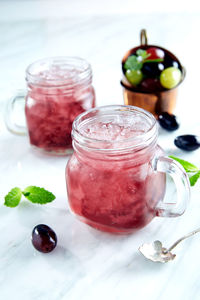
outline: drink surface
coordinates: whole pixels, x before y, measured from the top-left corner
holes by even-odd
[[[35,146],[49,152],[64,153],[72,147],[71,133],[72,127],[72,123],[77,115],[95,106],[95,97],[93,87],[82,82],[80,82],[80,78],[81,74],[79,70],[73,69],[69,70],[63,69],[59,66],[50,65],[47,70],[38,70],[38,74],[35,70],[34,75],[36,79],[34,84],[28,84],[29,90],[26,99],[26,105],[25,109],[26,115],[27,125],[29,133],[30,143]]]
[[[151,162],[155,155],[161,155],[162,151],[159,147],[151,146],[136,150],[132,149],[135,137],[142,139],[142,134],[148,131],[149,126],[148,123],[136,116],[134,120],[129,117],[122,119],[111,118],[106,121],[86,122],[80,128],[80,132],[86,137],[95,139],[95,146],[106,150],[101,153],[96,152],[90,153],[83,149],[74,153],[67,166],[66,173],[68,197],[71,210],[84,222],[98,229],[110,232],[121,233],[131,232],[144,226],[149,223],[156,214],[155,208],[159,200],[162,199],[165,189],[165,175],[153,171]],[[109,150],[115,150],[120,148],[130,147],[129,152],[124,155],[119,153],[112,155],[108,154]]]
[[[79,131],[82,136],[95,140],[95,147],[98,147],[108,149],[116,149],[127,147],[132,147],[138,143],[143,141],[143,134],[147,133],[151,125],[143,117],[136,114],[132,118],[132,112],[126,112],[121,115],[115,114],[110,116],[104,115],[93,118],[91,118],[85,122],[80,125]]]

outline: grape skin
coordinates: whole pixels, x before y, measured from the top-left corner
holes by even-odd
[[[194,135],[186,134],[188,135],[183,135],[176,137],[175,141],[174,139],[174,144],[179,148],[186,151],[192,151],[197,150],[200,146],[200,142],[198,137]]]
[[[32,243],[36,250],[37,250],[43,253],[48,253],[52,251],[55,248],[57,244],[57,237],[55,232],[48,226],[43,224],[38,224],[40,225],[35,226],[32,232]]]
[[[171,89],[178,85],[181,79],[181,71],[178,69],[174,67],[170,67],[168,68],[163,70],[160,76],[160,82],[162,86],[168,89]]]
[[[176,119],[176,116],[172,114],[169,114],[168,112],[164,112],[160,114],[158,118],[158,121],[161,127],[169,131],[173,131],[178,129],[179,127],[179,125]]]
[[[129,82],[134,85],[138,85],[142,80],[143,79],[143,75],[141,71],[139,70],[127,70],[126,73],[126,77]]]

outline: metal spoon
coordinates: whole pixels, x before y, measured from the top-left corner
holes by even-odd
[[[146,243],[139,247],[139,251],[148,259],[154,262],[158,262],[165,263],[172,260],[176,257],[176,254],[171,253],[170,251],[175,248],[178,244],[187,238],[188,238],[199,232],[200,232],[200,228],[197,229],[185,235],[179,239],[170,247],[168,249],[163,247],[161,242],[159,241],[158,240],[148,244],[149,243]]]

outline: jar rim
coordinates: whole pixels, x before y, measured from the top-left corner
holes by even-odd
[[[157,122],[154,116],[149,112],[141,108],[135,106],[127,105],[109,105],[105,106],[102,106],[94,108],[83,113],[77,116],[73,123],[72,128],[72,133],[73,145],[76,146],[76,144],[85,149],[101,152],[107,152],[105,153],[115,152],[113,153],[119,152],[123,152],[130,151],[130,149],[134,150],[138,150],[148,146],[154,143],[156,143],[158,134],[158,129]],[[149,128],[145,131],[137,135],[132,136],[127,138],[126,141],[125,146],[123,146],[123,141],[116,140],[112,140],[112,141],[90,137],[85,134],[85,136],[80,130],[80,124],[85,120],[95,118],[96,112],[100,116],[105,115],[109,116],[109,114],[114,112],[119,112],[123,115],[123,112],[136,113],[146,119],[150,124]],[[103,144],[111,144],[115,145],[119,144],[119,147],[108,148],[104,147],[99,148],[98,143],[103,141]]]
[[[84,59],[79,57],[73,56],[57,56],[53,57],[48,57],[37,60],[30,64],[26,69],[26,82],[42,87],[52,88],[66,86],[69,88],[73,88],[78,85],[86,83],[91,83],[92,79],[92,72],[91,65]],[[49,71],[53,72],[48,78],[45,72]],[[56,67],[58,73],[58,68],[60,68],[60,77],[56,71]]]

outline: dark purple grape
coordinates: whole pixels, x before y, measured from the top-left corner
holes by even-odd
[[[176,139],[174,141],[175,145],[179,148],[186,151],[192,151],[197,150],[200,146],[200,140],[197,136],[193,135],[183,135],[176,137]]]
[[[40,225],[35,226],[32,232],[32,243],[35,248],[36,249],[41,252],[46,253],[50,252],[56,247],[57,243],[57,237],[55,232],[48,226],[43,224],[38,224]]]
[[[169,114],[168,112],[164,112],[160,114],[158,118],[158,123],[159,121],[160,126],[169,131],[173,131],[179,128],[179,125],[176,119],[176,116],[172,114]]]
[[[166,55],[163,63],[164,65],[164,69],[168,68],[169,67],[173,67],[177,68],[181,70],[181,67],[179,63],[173,59],[168,55]]]
[[[163,88],[160,83],[160,80],[159,80],[155,78],[145,78],[145,80],[144,78],[140,84],[140,90],[144,91],[145,92],[155,92],[163,90]]]
[[[147,62],[145,63],[144,63],[142,68],[142,72],[145,76],[155,78],[155,77],[159,77],[161,72],[164,70],[164,66],[163,63],[153,62]]]

